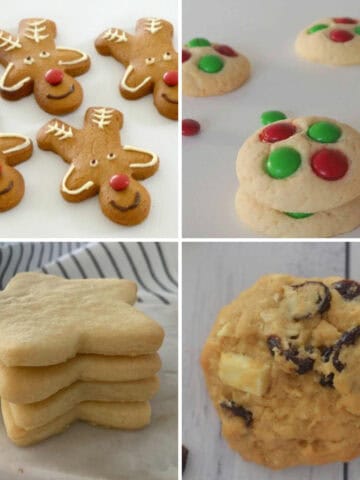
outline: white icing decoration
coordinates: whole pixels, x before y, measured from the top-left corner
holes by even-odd
[[[98,165],[99,163],[97,159],[92,159],[90,162],[90,166],[93,167],[99,166]]]
[[[31,143],[30,138],[20,135],[12,133],[9,133],[5,134],[0,134],[0,138],[14,138],[12,137],[18,138],[24,140],[23,143],[20,144],[2,151],[3,154],[6,154],[15,152],[20,151],[26,148],[31,145]]]
[[[71,49],[64,47],[57,47],[56,50],[65,51],[65,50],[70,51],[76,52],[76,53],[80,54],[80,58],[66,61],[60,60],[58,62],[59,65],[75,65],[82,62],[86,60],[88,60],[88,55],[81,51],[76,49]]]
[[[151,156],[151,160],[149,162],[143,163],[133,163],[129,164],[130,168],[145,168],[153,166],[158,162],[158,157],[155,153],[132,146],[128,145],[126,145],[122,148],[126,151],[131,151],[143,153],[147,154]]]
[[[135,92],[141,89],[144,85],[150,81],[151,81],[151,77],[150,76],[145,78],[140,84],[135,87],[131,87],[127,85],[127,81],[129,77],[134,70],[134,67],[130,64],[127,68],[123,78],[121,82],[121,87],[125,90],[129,91],[130,92]]]
[[[9,33],[6,37],[5,32],[1,31],[0,32],[0,43],[0,48],[2,48],[6,47],[5,50],[6,52],[11,51],[16,48],[21,49],[22,45],[19,40],[18,36],[15,40]]]
[[[109,153],[107,156],[107,159],[110,160],[114,160],[116,157],[117,156],[113,153]]]
[[[73,136],[72,128],[69,126],[64,125],[66,124],[59,124],[56,120],[54,123],[50,123],[47,130],[46,131],[47,134],[50,133],[54,134],[60,141],[70,138],[74,137]]]
[[[163,54],[163,60],[168,61],[169,61],[173,58],[172,57],[171,53],[167,52]]]
[[[11,70],[14,66],[14,64],[10,62],[7,67],[3,75],[0,80],[0,89],[10,92],[14,92],[18,90],[23,87],[25,83],[31,81],[31,77],[26,77],[15,84],[11,86],[5,86],[5,84],[7,77]]]
[[[153,57],[149,57],[145,59],[146,66],[147,65],[151,65],[155,63],[155,58]]]
[[[49,34],[42,34],[42,32],[46,31],[46,25],[43,24],[47,21],[44,19],[40,19],[42,20],[36,20],[32,22],[27,23],[27,27],[25,28],[25,32],[24,36],[29,39],[35,41],[36,43],[40,43],[43,40],[47,39],[49,36]]]
[[[75,168],[75,166],[71,165],[62,182],[62,191],[70,195],[76,195],[81,193],[89,189],[94,186],[94,182],[90,181],[87,182],[79,188],[71,190],[66,185],[67,181],[71,175]]]
[[[147,31],[152,34],[154,34],[161,30],[162,28],[162,24],[160,19],[152,18],[147,18],[145,24],[145,31]]]
[[[126,33],[118,29],[114,29],[110,28],[104,33],[103,38],[110,42],[119,43],[123,42],[127,42],[128,40]]]
[[[24,60],[24,64],[29,65],[33,65],[31,64],[35,63],[35,61],[33,57],[26,57]]]
[[[99,127],[97,128],[103,129],[103,128],[111,123],[113,110],[111,109],[101,108],[97,108],[99,109],[94,109],[92,113],[92,117],[91,121]]]
[[[50,53],[45,51],[41,51],[43,52],[40,52],[39,57],[42,58],[46,58],[50,57]]]

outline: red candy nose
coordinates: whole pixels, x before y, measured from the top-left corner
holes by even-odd
[[[126,189],[129,185],[130,181],[129,177],[125,174],[118,174],[113,176],[112,176],[109,182],[111,187],[116,191],[121,191]]]
[[[163,75],[163,79],[166,85],[170,87],[179,85],[178,84],[178,72],[176,71],[168,71]]]
[[[58,85],[62,82],[64,77],[64,72],[61,70],[55,69],[51,69],[47,71],[45,75],[45,79],[50,85],[54,86]]]

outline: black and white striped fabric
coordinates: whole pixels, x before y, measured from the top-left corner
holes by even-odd
[[[38,271],[68,278],[125,278],[136,281],[139,289],[138,296],[138,302],[169,304],[176,303],[177,295],[177,244],[168,242],[155,243],[151,242],[106,242],[94,243],[72,242],[24,242],[20,243],[0,243],[0,289],[4,289],[8,282],[16,273],[26,271]]]

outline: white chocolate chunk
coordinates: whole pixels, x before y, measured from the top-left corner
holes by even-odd
[[[218,374],[221,381],[225,384],[235,388],[254,395],[261,396],[267,391],[270,383],[270,368],[268,365],[245,355],[228,352],[226,353],[222,353],[219,364],[219,369]]]
[[[230,336],[233,332],[233,327],[231,323],[229,322],[228,322],[224,324],[217,333],[218,338],[219,337]]]

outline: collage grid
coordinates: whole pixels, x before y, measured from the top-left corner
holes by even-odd
[[[137,0],[121,5],[115,0],[49,3],[44,0],[12,0],[0,26],[0,480],[356,480],[360,473],[358,350],[360,275],[360,208],[359,197],[360,125],[356,105],[359,94],[360,14],[356,0],[322,0],[308,5],[279,0],[226,0],[219,2],[200,0]],[[330,388],[319,387],[326,373]],[[298,335],[287,337],[288,324]],[[307,313],[297,318],[292,309]]]

